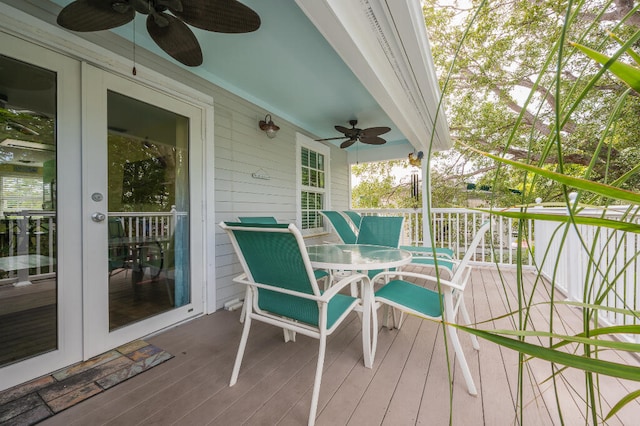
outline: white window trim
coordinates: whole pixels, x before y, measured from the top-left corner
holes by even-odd
[[[301,193],[303,189],[302,183],[301,162],[301,156],[302,146],[324,155],[325,161],[325,202],[324,206],[327,210],[330,206],[331,195],[330,162],[330,148],[324,144],[316,141],[300,133],[296,133],[296,222],[298,227],[305,236],[317,235],[325,232],[302,230]]]

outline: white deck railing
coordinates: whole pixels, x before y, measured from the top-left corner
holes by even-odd
[[[17,212],[5,212],[3,221],[4,229],[0,238],[0,257],[15,257],[25,255],[37,255],[32,260],[33,267],[29,268],[29,276],[49,277],[56,273],[56,257],[55,242],[57,237],[55,211],[26,210]],[[20,270],[9,269],[0,271],[0,284],[18,280]],[[26,271],[25,276],[20,278],[26,278]]]
[[[640,292],[638,288],[640,273],[640,234],[619,231],[601,227],[583,225],[575,226],[553,221],[527,220],[523,222],[521,245],[522,266],[534,268],[569,300],[634,311],[640,311]],[[431,218],[436,246],[452,248],[460,258],[478,226],[486,217],[485,213],[463,209],[432,209]],[[474,258],[475,262],[504,266],[517,264],[517,220],[493,216],[493,248],[485,241]],[[357,210],[362,214],[401,215],[405,216],[405,230],[402,244],[410,243],[423,245],[421,228],[422,211],[413,209],[387,209],[383,210]],[[579,215],[640,223],[637,211],[631,213],[629,208],[621,206],[615,209],[583,209]],[[640,323],[640,317],[600,309],[598,319],[606,324],[625,325]],[[552,208],[534,207],[527,211],[567,216],[567,208]],[[640,342],[640,338],[635,337],[635,342]]]
[[[640,293],[637,288],[640,265],[640,234],[582,225],[576,227],[549,221],[522,221],[521,240],[517,238],[520,222],[516,219],[504,218],[493,215],[492,241],[485,238],[472,258],[473,262],[505,266],[517,264],[518,246],[520,246],[521,266],[535,268],[559,290],[572,300],[638,311],[640,307]],[[29,271],[30,276],[45,276],[56,272],[55,250],[56,228],[54,212],[27,211],[5,215],[5,229],[1,256],[5,257],[28,253],[43,256],[47,259]],[[431,219],[435,246],[453,249],[458,259],[462,256],[481,223],[488,217],[487,213],[464,209],[431,209]],[[121,217],[127,236],[166,237],[173,235],[178,218],[187,214],[173,209],[168,213],[110,212],[109,217]],[[422,229],[422,211],[417,209],[386,209],[382,210],[358,210],[361,214],[401,215],[406,219],[401,245],[430,245],[432,240],[424,241]],[[616,210],[589,209],[581,211],[581,215],[640,222],[636,214],[630,217],[623,207]],[[616,312],[601,311],[600,319],[612,324],[636,324],[640,322],[637,317]],[[566,209],[537,207],[528,211],[542,211],[549,214],[566,215]],[[0,283],[17,278],[17,271],[4,271]]]
[[[460,208],[450,208],[448,209],[431,209],[431,219],[435,246],[452,249],[458,258],[462,257],[480,225],[489,215],[482,212]],[[518,243],[517,233],[518,229],[518,220],[509,218],[501,218],[493,216],[492,241],[483,240],[472,258],[473,262],[492,264],[498,264],[503,266],[516,264]],[[405,227],[401,240],[401,245],[431,246],[431,241],[424,241],[422,229],[423,214],[421,209],[398,209],[366,210],[356,210],[363,215],[373,214],[384,215],[401,215],[405,217]],[[522,261],[522,266],[533,267],[533,257],[528,247],[534,247],[533,240],[533,222],[528,220],[523,222],[523,235],[528,237],[524,241],[520,241]]]
[[[609,228],[586,225],[570,225],[547,221],[536,221],[536,261],[540,273],[566,295],[569,300],[608,307],[634,311],[640,310],[640,292],[638,292],[638,274],[640,270],[640,234],[620,231]],[[586,209],[580,212],[580,216],[585,216],[640,223],[636,208],[632,209],[621,206],[615,209]],[[640,318],[634,315],[626,315],[618,311],[599,310],[598,320],[606,324],[625,325],[638,325]],[[558,209],[544,209],[544,213],[551,213],[567,215],[566,210]],[[640,335],[626,336],[627,339],[640,343]]]
[[[28,255],[35,260],[32,267],[28,268],[28,279],[39,279],[53,277],[57,269],[55,242],[57,237],[56,230],[56,213],[51,211],[29,210],[30,211],[6,212],[4,222],[4,233],[0,235],[0,258]],[[170,212],[162,213],[134,212],[108,212],[108,218],[121,218],[125,233],[128,237],[155,237],[161,240],[169,241],[169,237],[173,234],[179,218],[188,216],[186,212],[178,212],[174,206]],[[18,270],[0,270],[0,284],[12,283],[18,280],[21,273],[27,274]]]
[[[174,208],[169,212],[164,213],[126,212],[108,212],[108,218],[118,218],[122,220],[125,233],[128,237],[157,237],[160,239],[165,239],[173,234],[179,216],[185,216],[187,213],[180,213]]]

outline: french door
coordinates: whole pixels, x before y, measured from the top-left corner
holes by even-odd
[[[205,284],[203,186],[204,182],[203,137],[204,109],[180,97],[110,73],[4,32],[0,30],[0,342],[0,390],[53,371],[180,322],[203,312]]]
[[[82,296],[81,181],[81,154],[80,62],[72,59],[0,31],[0,229],[0,347],[0,390],[82,359]]]
[[[201,185],[202,179],[202,163],[193,159],[202,158],[203,136],[203,109],[178,98],[88,65],[83,65],[83,187],[84,303],[84,348],[85,358],[102,352],[134,339],[156,331],[203,312],[203,230]]]

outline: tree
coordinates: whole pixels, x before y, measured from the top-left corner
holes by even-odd
[[[637,115],[640,86],[640,56],[632,49],[640,40],[639,5],[627,0],[547,2],[543,1],[479,1],[469,11],[454,6],[426,8],[427,20],[450,34],[434,43],[441,66],[449,71],[443,79],[452,129],[459,145],[453,159],[476,167],[470,173],[482,173],[497,185],[521,185],[524,203],[537,195],[563,202],[562,214],[549,214],[547,209],[492,209],[489,215],[518,221],[517,241],[525,241],[523,222],[551,223],[555,233],[553,245],[536,237],[533,246],[516,244],[517,279],[502,286],[512,286],[501,295],[513,311],[510,318],[513,329],[486,330],[486,325],[505,317],[481,321],[482,327],[471,326],[465,330],[519,352],[515,423],[524,424],[526,398],[522,379],[532,358],[549,363],[550,377],[560,424],[567,420],[562,413],[562,400],[570,399],[584,407],[585,422],[598,425],[614,418],[621,409],[635,410],[640,393],[636,390],[620,397],[609,393],[600,385],[606,375],[640,382],[640,367],[625,362],[611,363],[611,355],[619,351],[640,351],[640,346],[611,345],[621,333],[636,343],[640,332],[618,318],[638,319],[635,299],[626,299],[628,293],[636,296],[637,286],[623,281],[620,277],[635,276],[637,251],[626,242],[637,241],[640,227],[637,223],[639,202],[638,181]],[[580,329],[571,329],[573,320],[558,314],[555,305],[567,302],[557,290],[562,288],[562,275],[574,267],[558,261],[557,253],[572,248],[577,269],[585,272],[579,279],[584,290],[575,293]],[[526,289],[523,258],[526,252],[535,255],[537,273],[533,290]],[[608,215],[607,208],[584,210],[585,204],[623,204],[620,215]],[[544,305],[549,318],[547,324],[533,324],[530,314]],[[619,317],[605,325],[602,313],[614,309]],[[618,253],[629,252],[634,261],[618,262]],[[465,31],[447,25],[469,20]],[[581,369],[582,382],[565,373]],[[536,294],[546,293],[548,299],[536,300]],[[613,265],[621,267],[611,274]],[[433,38],[443,36],[437,30]]]
[[[606,3],[599,1],[585,2],[570,27],[563,27],[567,3],[550,0],[524,1],[491,1],[478,8],[479,2],[448,2],[445,6],[439,0],[426,0],[424,12],[435,61],[444,91],[450,128],[455,142],[455,150],[436,155],[439,173],[454,185],[470,178],[494,188],[497,205],[506,205],[501,196],[510,188],[522,190],[521,202],[530,202],[539,196],[547,201],[558,200],[562,195],[561,185],[540,177],[527,181],[525,173],[500,168],[492,160],[469,149],[496,153],[575,176],[588,175],[591,180],[606,182],[614,181],[632,168],[640,157],[640,147],[638,143],[637,117],[640,110],[640,98],[636,92],[627,97],[614,126],[606,135],[599,135],[626,86],[609,74],[603,75],[571,114],[561,118],[562,153],[544,149],[547,139],[553,136],[560,103],[572,103],[600,68],[583,54],[570,53],[563,65],[561,78],[557,78],[554,64],[548,62],[550,52],[561,47],[568,50],[568,40],[577,40],[598,50],[611,52],[617,48],[615,41],[602,45],[607,30],[612,30],[624,38],[637,30],[640,25],[640,14],[632,9],[634,2],[617,0]],[[626,189],[637,190],[640,186],[640,180],[637,176],[625,182]],[[605,138],[605,149],[597,149],[601,137]],[[568,28],[568,33],[563,40],[563,28]],[[621,24],[621,18],[628,15],[628,19]]]
[[[418,198],[412,197],[411,174],[416,173],[421,177],[421,169],[412,165],[406,160],[387,161],[370,163],[363,163],[352,166],[351,173],[358,182],[352,190],[352,207],[357,209],[378,208],[422,208],[422,196],[420,191]],[[455,207],[466,206],[469,195],[465,185],[452,185],[448,176],[442,174],[434,169],[431,174],[431,202],[433,207]]]
[[[385,162],[363,163],[352,166],[351,173],[359,183],[352,189],[352,204],[353,208],[395,208],[414,207],[411,197],[410,182],[406,179],[399,179],[396,170],[408,170],[409,164],[405,161],[394,160]]]

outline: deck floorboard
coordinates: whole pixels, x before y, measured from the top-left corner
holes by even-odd
[[[529,425],[585,424],[587,412],[579,397],[584,386],[584,373],[567,370],[564,375],[570,382],[557,381],[560,396],[556,402],[549,363],[538,360],[527,361],[523,376],[522,396],[518,391],[518,354],[482,339],[479,352],[473,349],[468,334],[459,334],[479,395],[469,395],[452,348],[447,352],[443,343],[443,327],[437,323],[408,317],[400,330],[380,328],[375,362],[372,369],[364,368],[359,318],[354,315],[328,339],[316,425],[376,425],[447,424],[462,425],[491,425],[516,424],[516,411],[520,405]],[[318,341],[298,334],[296,342],[284,343],[281,329],[254,322],[237,384],[229,388],[228,383],[242,329],[238,312],[221,311],[183,324],[146,340],[172,354],[175,358],[43,421],[42,425],[240,425],[306,425],[317,358]],[[484,328],[512,328],[518,316],[501,316],[517,308],[514,271],[483,267],[474,269],[471,286],[465,296],[470,316]],[[550,297],[545,283],[535,285],[535,275],[525,272],[524,287],[536,305],[531,311],[530,324],[541,330],[548,330],[550,317],[545,301]],[[606,378],[601,380],[602,406],[609,407],[638,386],[632,382]],[[554,320],[567,333],[578,333],[582,324],[576,308],[558,305]],[[606,424],[632,424],[640,406],[635,403]],[[638,365],[638,360],[629,354],[603,354],[613,361]],[[562,326],[557,319],[561,314],[564,320]],[[560,420],[558,404],[563,412]]]

